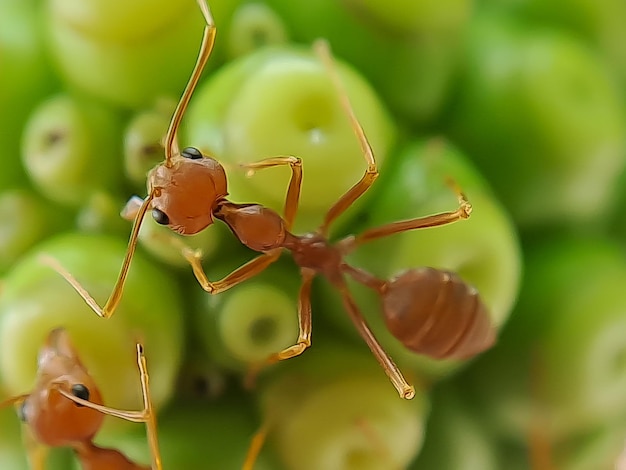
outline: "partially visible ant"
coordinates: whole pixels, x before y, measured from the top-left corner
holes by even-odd
[[[84,470],[161,470],[162,466],[157,437],[156,419],[150,396],[146,361],[141,344],[137,344],[137,359],[141,381],[144,409],[140,411],[124,411],[103,406],[101,394],[97,386],[78,356],[65,329],[57,328],[50,333],[38,356],[38,370],[35,386],[29,394],[17,396],[0,403],[0,408],[10,405],[16,405],[20,420],[27,426],[24,435],[30,466],[36,470],[44,470],[46,453],[42,451],[42,446],[55,447],[69,447],[74,451]],[[131,421],[146,423],[148,439],[152,458],[151,467],[131,462],[125,455],[114,449],[99,447],[92,440],[102,426],[105,414]]]
[[[336,71],[328,44],[320,39],[313,47],[325,67],[361,147],[367,166],[364,176],[330,208],[317,231],[298,236],[290,232],[297,211],[302,180],[302,160],[294,156],[277,156],[241,166],[250,173],[267,168],[289,165],[292,173],[286,196],[283,216],[259,204],[238,204],[229,201],[225,170],[219,162],[191,146],[179,151],[176,132],[214,44],[215,28],[206,0],[197,0],[206,21],[200,52],[190,79],[174,113],[164,141],[165,160],[149,172],[147,180],[148,196],[139,204],[132,198],[125,210],[127,215],[134,215],[134,223],[125,259],[111,295],[102,308],[93,298],[58,262],[48,259],[48,263],[67,279],[96,313],[105,318],[112,316],[119,302],[136,244],[141,222],[149,208],[156,222],[184,235],[192,235],[208,227],[217,219],[225,223],[243,245],[262,254],[218,281],[209,281],[201,263],[201,253],[185,246],[181,249],[203,289],[210,294],[220,293],[258,274],[278,259],[283,249],[290,251],[300,270],[303,280],[299,295],[299,335],[296,344],[270,356],[263,364],[268,364],[299,355],[311,344],[311,288],[313,278],[320,273],[339,291],[344,306],[355,326],[403,398],[410,399],[415,393],[392,360],[376,340],[347,288],[345,274],[376,291],[381,298],[384,317],[390,332],[410,350],[436,358],[468,358],[484,350],[494,343],[495,333],[489,315],[476,290],[465,283],[454,273],[430,268],[410,269],[390,280],[381,280],[362,270],[351,266],[344,260],[346,255],[366,242],[405,231],[448,224],[469,217],[472,207],[458,187],[452,183],[460,206],[454,211],[398,222],[367,230],[359,235],[349,236],[332,245],[327,237],[330,225],[369,189],[378,176],[377,165],[370,145],[356,117]],[[261,369],[260,365],[252,369],[251,378]]]

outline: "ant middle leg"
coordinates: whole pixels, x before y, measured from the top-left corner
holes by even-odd
[[[302,269],[301,272],[303,280],[299,293],[298,308],[299,332],[298,338],[295,344],[269,356],[266,360],[258,364],[251,366],[245,379],[246,385],[250,387],[254,382],[259,372],[265,367],[274,363],[300,355],[311,345],[312,318],[311,305],[311,287],[315,272],[309,269]]]
[[[290,156],[278,156],[268,158],[255,162],[239,165],[243,168],[247,170],[249,174],[253,174],[256,170],[278,166],[287,165],[291,166],[292,175],[289,184],[285,201],[284,210],[284,217],[286,228],[291,230],[297,211],[300,197],[302,181],[302,163],[300,157]]]
[[[453,190],[456,193],[459,205],[456,210],[408,220],[390,223],[382,226],[366,230],[359,235],[351,236],[345,238],[339,242],[344,253],[348,253],[361,244],[380,238],[407,231],[424,228],[445,225],[461,220],[469,218],[472,211],[472,206],[465,195],[457,184],[450,179],[446,182]]]
[[[359,142],[364,157],[367,164],[367,168],[362,178],[352,187],[330,208],[326,214],[322,224],[318,230],[321,235],[326,236],[331,223],[335,220],[369,189],[379,174],[372,148],[368,141],[364,131],[355,114],[345,89],[337,73],[329,46],[327,42],[323,40],[317,40],[314,45],[315,52],[323,63],[338,95],[342,107],[349,120],[355,134]]]

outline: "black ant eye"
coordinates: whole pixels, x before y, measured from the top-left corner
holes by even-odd
[[[24,400],[17,409],[17,413],[19,420],[25,423],[27,422],[26,409],[27,402],[28,401]]]
[[[84,400],[89,400],[90,394],[89,390],[85,385],[81,384],[74,384],[71,389],[71,393],[75,396]],[[79,405],[77,406],[81,406],[83,405]]]
[[[194,159],[192,160],[204,158],[202,154],[197,148],[193,147],[188,147],[184,149],[183,149],[181,153],[181,155],[185,158],[192,159]]]
[[[163,225],[168,225],[169,223],[169,218],[164,212],[159,209],[153,209],[152,211],[152,215],[154,219],[158,224]]]

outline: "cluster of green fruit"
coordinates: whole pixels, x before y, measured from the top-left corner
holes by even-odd
[[[337,223],[333,238],[385,223],[457,208],[454,194],[444,182],[451,176],[467,195],[475,210],[469,220],[438,228],[400,234],[366,245],[348,260],[384,278],[410,267],[429,266],[454,271],[479,290],[500,333],[497,346],[472,362],[429,359],[406,351],[386,330],[374,294],[354,285],[354,296],[380,342],[418,391],[414,401],[401,400],[352,326],[333,290],[324,281],[313,285],[313,347],[302,356],[265,369],[251,393],[240,385],[250,365],[295,342],[297,335],[298,268],[286,257],[253,279],[215,297],[201,289],[166,229],[147,216],[119,309],[111,320],[99,319],[60,275],[41,262],[40,253],[52,254],[102,304],[112,290],[125,254],[130,224],[118,215],[131,194],[145,195],[146,172],[163,159],[162,137],[195,62],[204,21],[194,0],[3,0],[0,4],[0,196],[0,399],[30,391],[37,368],[37,353],[50,329],[65,326],[109,406],[131,410],[142,407],[134,347],[138,337],[145,346],[165,468],[240,468],[255,429],[267,422],[270,439],[255,468],[313,470],[557,468],[567,470],[611,469],[626,439],[626,262],[624,253],[626,186],[626,119],[623,93],[626,89],[626,4],[621,0],[368,0],[295,2],[291,0],[211,0],[218,33],[214,51],[181,126],[180,146],[194,145],[224,164],[232,201],[262,203],[281,212],[289,176],[288,169],[267,169],[248,176],[237,165],[280,154],[302,157],[304,178],[295,233],[315,229],[330,206],[361,177],[366,166],[361,149],[327,73],[309,46],[318,36],[327,38],[336,57],[339,74],[376,156],[382,177]],[[204,253],[204,267],[215,281],[252,257],[221,224],[183,240]],[[150,461],[142,427],[109,419],[96,442],[117,447],[136,460]],[[0,410],[0,468],[28,468],[14,410]],[[56,450],[48,461],[50,470],[76,467],[71,453]]]

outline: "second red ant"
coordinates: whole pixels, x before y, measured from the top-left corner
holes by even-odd
[[[137,344],[137,358],[141,381],[144,409],[140,411],[125,411],[103,406],[100,391],[80,359],[72,344],[66,330],[59,327],[50,333],[38,356],[38,368],[35,386],[30,393],[8,399],[0,404],[0,408],[13,404],[18,406],[18,416],[28,428],[24,435],[30,466],[36,470],[44,470],[46,455],[41,446],[72,448],[84,470],[161,470],[162,466],[157,437],[156,418],[150,397],[147,367],[142,345]],[[130,421],[146,423],[152,459],[151,467],[132,462],[120,452],[114,449],[101,447],[93,443],[94,437],[102,426],[105,414]]]

